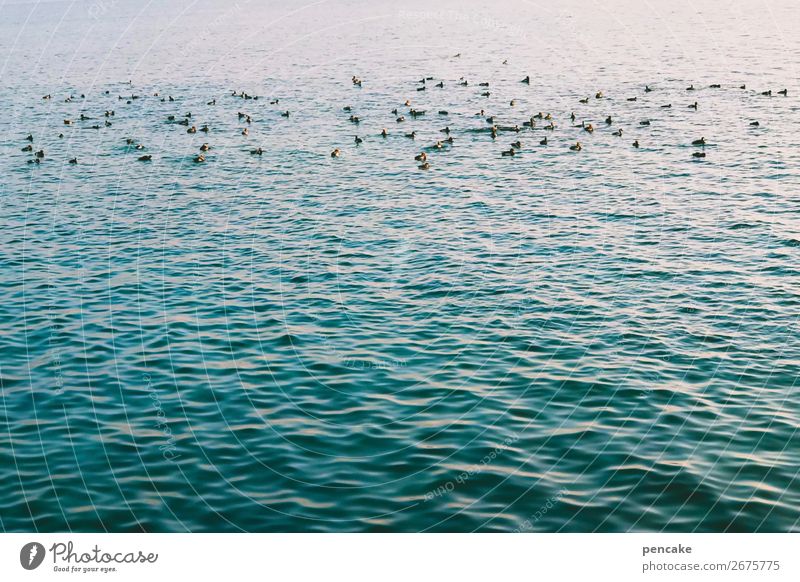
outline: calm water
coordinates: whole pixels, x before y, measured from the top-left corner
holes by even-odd
[[[798,531],[800,515],[800,333],[800,155],[798,85],[800,6],[794,0],[686,3],[588,2],[433,3],[156,1],[81,0],[57,2],[0,2],[0,383],[0,530],[299,531]],[[489,136],[481,108],[503,125],[521,123],[538,111],[551,112],[559,128]],[[448,124],[455,144],[429,155],[431,170],[419,171],[413,156],[439,138]],[[26,164],[27,133],[47,154],[40,165]],[[166,121],[187,113],[208,135]],[[598,128],[592,136],[571,124],[571,112]],[[238,110],[253,116],[249,137],[242,136]],[[212,145],[204,165],[191,161],[204,141]],[[692,158],[698,137],[707,137],[706,159]],[[519,156],[499,156],[517,138],[524,143]],[[404,100],[428,114],[412,120]],[[234,89],[261,97],[252,101],[230,96]],[[424,75],[434,77],[424,92],[415,91]],[[759,95],[787,87],[789,97]],[[363,122],[350,124],[346,104]],[[579,138],[583,152],[567,150]],[[393,107],[408,117],[397,124]]]

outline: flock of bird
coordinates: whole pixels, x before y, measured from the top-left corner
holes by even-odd
[[[549,146],[548,134],[557,130],[556,120],[551,113],[537,112],[520,123],[500,124],[497,116],[480,109],[474,116],[484,120],[487,124],[477,131],[486,133],[492,141],[507,133],[517,135],[517,139],[499,153],[503,157],[514,157],[524,148],[517,134],[528,131],[541,130],[546,133],[537,141],[540,146]],[[439,130],[443,137],[426,147],[421,148],[414,158],[420,170],[430,169],[429,152],[447,150],[455,141],[454,134],[459,133],[448,124]],[[623,138],[625,131],[610,115],[597,125],[584,119],[578,123],[574,110],[569,116],[569,126],[590,135],[604,126],[613,136]],[[69,126],[80,123],[87,129],[111,128],[116,114],[115,110],[105,110],[101,116],[91,117],[82,112],[79,117],[63,119],[64,125]],[[182,115],[171,114],[165,117],[165,122],[184,127],[187,134],[202,133],[208,135],[214,130],[207,124],[196,124],[194,115],[190,112]],[[390,111],[397,125],[428,115],[427,111],[415,107],[410,99],[406,99],[401,107],[394,107]],[[34,150],[34,137],[29,133],[25,139],[30,142],[22,148],[23,152],[32,153],[33,157],[26,161],[30,164],[39,164],[47,157],[44,149]],[[416,91],[443,90],[446,82],[427,75],[417,82]],[[127,136],[124,141],[128,147],[140,151],[138,162],[151,162],[154,154],[144,152],[146,146]],[[250,114],[237,110],[240,134],[247,137],[254,120]],[[362,120],[351,105],[344,105],[342,111],[348,122],[358,127]],[[707,142],[704,136],[691,141],[691,145],[701,148],[692,153],[693,157],[702,158],[706,155],[704,150]],[[206,153],[212,149],[210,143],[203,143],[192,159],[196,163],[206,162]],[[256,101],[260,97],[241,91],[232,91],[227,97],[247,101]],[[491,93],[489,81],[477,82],[479,97],[489,97]],[[129,105],[142,98],[142,95],[133,94],[126,96],[118,95],[116,99]],[[571,152],[579,152],[585,149],[579,138],[567,146]],[[173,103],[177,100],[171,96],[161,97],[157,91],[152,95],[163,103]],[[696,99],[681,106],[696,111],[701,107]],[[399,132],[406,138],[416,140],[418,135],[416,130]],[[450,112],[439,108],[434,115],[445,120],[450,117]],[[453,83],[461,87],[471,87],[472,83],[462,77]],[[351,81],[354,88],[361,88],[364,83],[358,76],[352,76]],[[340,145],[331,151],[330,156],[337,159],[344,151]],[[576,98],[576,106],[587,105],[592,97]],[[87,99],[83,94],[79,99],[71,95],[63,100],[68,103]],[[260,147],[249,149],[251,155],[262,155],[265,151]],[[601,90],[594,94],[594,100],[601,101],[607,98]],[[766,97],[773,97],[772,89],[754,93]],[[364,142],[364,137],[355,134],[354,142],[357,147]],[[389,138],[389,130],[383,127],[378,138]],[[520,80],[521,85],[531,85],[530,75]],[[517,99],[510,99],[508,106],[513,109],[518,106]],[[640,94],[625,98],[629,102],[634,102],[641,98]],[[292,114],[288,109],[280,112],[282,118],[289,118]],[[641,91],[647,94],[657,90],[645,85]],[[685,89],[687,96],[696,90],[693,84]],[[776,95],[788,96],[788,89],[775,91]],[[216,97],[205,104],[210,107],[218,105]],[[280,99],[270,98],[269,105],[279,105]],[[646,119],[639,122],[639,126],[649,126],[651,121]],[[722,89],[722,84],[710,84],[709,89]],[[664,109],[673,108],[672,102],[659,105]],[[78,159],[74,156],[67,161],[71,164],[78,164]],[[640,148],[638,139],[632,142],[632,147]],[[751,121],[750,126],[759,127],[759,121]],[[47,94],[42,99],[51,100],[53,95]],[[746,90],[746,85],[739,85],[738,90]],[[59,132],[58,137],[63,138],[64,134]],[[102,125],[96,119],[103,119]]]

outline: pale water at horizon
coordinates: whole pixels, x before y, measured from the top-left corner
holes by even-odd
[[[800,333],[800,101],[800,4],[790,0],[683,2],[438,2],[74,1],[0,3],[0,531],[798,531],[800,521]],[[520,125],[536,112],[552,113],[557,129],[489,134],[481,108],[501,125]],[[455,140],[440,151],[428,150],[429,171],[418,170],[414,156],[444,136],[445,125]],[[29,165],[27,134],[46,157]],[[205,133],[189,134],[178,122],[186,113]],[[596,127],[593,135],[571,125],[570,113]],[[192,161],[205,141],[212,146],[203,164]],[[518,156],[500,156],[516,139],[523,143]],[[404,100],[427,114],[413,119]]]

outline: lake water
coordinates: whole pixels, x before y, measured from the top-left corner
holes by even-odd
[[[363,2],[79,1],[0,3],[0,491],[0,529],[10,531],[798,531],[800,516],[800,333],[800,155],[798,87],[800,5],[793,0],[681,2]],[[552,113],[557,129],[490,134],[481,108],[500,125],[520,124],[539,111]],[[443,137],[447,125],[455,142],[427,152],[430,170],[420,170],[414,156]],[[27,134],[46,157],[28,165]],[[570,112],[597,128],[591,135],[570,121]],[[186,113],[207,135],[176,124]],[[192,161],[205,141],[211,145],[204,164]],[[518,156],[500,156],[517,139],[523,143]],[[406,101],[427,114],[412,119]]]

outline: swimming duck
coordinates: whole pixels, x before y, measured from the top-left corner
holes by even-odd
[[[244,128],[241,133],[241,135],[246,136],[250,135],[249,134],[249,130],[248,128]]]
[[[358,87],[362,86],[362,80],[355,76],[354,77],[353,75],[352,80],[353,85],[360,86]]]
[[[149,155],[144,155],[139,157],[138,160],[139,161],[148,162],[152,160],[152,155],[147,154]]]
[[[210,147],[208,143],[205,143],[200,146],[200,151],[205,152],[210,150]]]
[[[480,95],[484,97],[488,97],[492,94],[488,91],[480,93],[482,94]]]
[[[21,151],[26,152],[32,152],[32,145],[29,144],[21,149]]]
[[[211,106],[216,105],[216,99],[212,99],[211,101],[207,102],[207,105]]]
[[[436,86],[438,88],[444,88],[444,84],[443,82],[439,82]]]
[[[388,132],[386,128],[383,128],[381,132],[381,136],[385,138],[388,137]]]
[[[600,91],[596,93],[595,97],[596,99],[600,99],[604,97],[604,95],[602,91]]]
[[[647,84],[644,89],[645,93],[648,93],[652,91],[652,90]]]
[[[605,122],[607,125],[611,125],[613,122],[612,117],[610,116],[608,116],[605,121]]]
[[[427,87],[425,86],[421,86],[423,87],[419,87],[415,90],[420,91],[425,91]]]
[[[529,121],[523,122],[523,126],[526,126],[531,128],[532,129],[536,127],[536,122],[534,117],[530,117]]]
[[[516,100],[514,99],[513,98],[510,102],[510,106],[512,107],[516,106]]]
[[[405,136],[406,138],[415,139],[416,135],[416,133],[417,132],[413,131],[410,133],[405,134]]]
[[[210,129],[208,125],[203,125],[200,130],[200,131],[205,133],[209,133]]]
[[[449,126],[446,126],[446,127],[440,130],[440,132],[444,133],[449,135],[450,134],[450,130]]]
[[[35,153],[35,156],[40,159],[45,157],[45,153],[43,149],[41,149]]]
[[[713,88],[721,88],[721,84],[712,84],[708,87]]]
[[[691,108],[697,110],[698,108],[698,102],[694,102],[694,103],[689,105],[688,108]]]
[[[632,145],[633,145],[634,148],[639,148],[640,146],[639,141],[637,140],[635,140]]]
[[[405,121],[405,117],[403,116],[399,116],[396,120],[397,123],[400,123]]]
[[[686,88],[687,91],[694,91],[695,89],[693,85],[693,84]]]
[[[205,162],[205,156],[201,154],[194,158],[194,162],[197,163],[201,163]]]
[[[74,165],[78,164],[78,162],[77,158],[74,157],[69,160],[69,164],[73,164]]]
[[[627,98],[627,101],[632,102],[633,102],[637,101],[637,97],[629,97],[631,98]]]
[[[449,113],[447,110],[439,110],[438,113],[440,115],[446,116],[450,114]]]
[[[552,119],[552,115],[549,113],[545,115],[544,119],[546,120],[550,120]]]
[[[538,143],[541,145],[546,145],[548,144],[548,140],[547,137],[545,137]]]
[[[579,143],[581,142],[576,142],[576,144],[569,147],[571,148],[568,148],[572,151],[581,151],[582,149],[582,145]]]
[[[356,135],[354,139],[355,144],[357,145],[363,143],[363,139]]]
[[[697,139],[692,142],[692,145],[697,146],[705,146],[707,142],[706,141],[704,137],[700,137],[702,138]]]
[[[523,78],[522,83],[529,84],[530,84],[530,76],[525,76],[527,77]]]
[[[478,84],[480,85],[478,86],[486,87],[490,86],[488,82],[482,82]]]
[[[430,164],[427,162],[425,162],[417,167],[422,170],[427,170],[430,168]]]
[[[778,94],[785,96],[788,96],[788,91],[787,89],[783,89],[783,90],[778,91]]]
[[[760,125],[759,121],[754,121],[750,123],[750,126],[755,127],[759,127]]]
[[[350,107],[352,106],[344,106],[343,109],[343,111],[348,112],[350,112],[352,108]]]
[[[250,151],[251,154],[254,155],[259,155],[259,156],[263,154],[263,151],[261,147],[259,147]]]
[[[30,141],[28,142],[33,142],[33,138],[32,134],[28,134],[28,136],[26,136],[25,140]]]
[[[434,149],[441,149],[444,147],[442,141],[438,141],[431,147]]]
[[[337,148],[336,148],[331,152],[330,156],[333,157],[339,157],[341,153],[339,149]]]
[[[188,119],[184,119],[180,121],[177,123],[184,126],[189,126],[189,121]]]
[[[270,104],[275,105],[279,103],[279,99],[274,99],[269,101]]]
[[[512,148],[513,149],[505,150],[507,151],[502,151],[501,154],[503,156],[512,156],[516,155],[516,150]]]
[[[616,131],[612,133],[613,136],[622,137],[623,133],[622,127]]]
[[[551,122],[551,123],[545,126],[544,127],[543,129],[551,131],[555,130],[555,126],[553,122]]]
[[[661,105],[661,108],[671,108],[672,106],[672,104],[664,104],[666,105]]]
[[[518,141],[512,143],[511,146],[516,149],[521,149],[522,147],[521,141],[518,140]]]
[[[739,88],[743,90],[747,89],[746,88],[746,84],[745,86],[744,84],[739,87]]]
[[[570,116],[571,121],[574,122],[576,118],[576,117],[573,111]]]
[[[40,159],[38,158],[34,158],[27,161],[28,164],[40,164]]]
[[[73,121],[69,119],[64,119],[63,121],[64,125],[72,125],[73,123]]]
[[[460,81],[459,85],[460,84],[462,86],[468,86],[468,81],[464,79],[465,80]]]
[[[589,100],[588,98],[583,98],[585,99],[581,99],[578,101],[582,104],[588,104]]]
[[[424,152],[422,152],[416,156],[415,156],[414,160],[419,161],[425,162],[427,159],[427,154]]]
[[[187,133],[191,134],[195,134],[197,131],[196,127],[195,126],[191,126],[188,130],[187,128]]]
[[[290,116],[290,112],[287,110],[282,113],[281,114],[282,117],[288,118]]]
[[[643,126],[650,126],[651,124],[650,120],[642,120],[644,121],[640,121],[640,125]]]
[[[356,124],[360,123],[360,119],[358,116],[352,115],[349,117],[349,121]]]
[[[450,144],[452,144],[454,142],[454,138],[452,136],[448,136],[444,141]]]
[[[766,96],[770,96],[772,95],[772,91],[770,90],[766,91],[763,91],[761,94],[761,95]]]
[[[704,152],[695,152],[691,155],[696,158],[704,158],[706,157],[706,153]]]
[[[490,136],[491,134],[492,139],[496,139],[498,134],[498,131],[496,127],[494,125],[491,129]]]
[[[590,123],[591,124],[586,124],[584,121],[583,128],[584,130],[589,133],[593,133],[594,129],[593,125]]]

